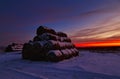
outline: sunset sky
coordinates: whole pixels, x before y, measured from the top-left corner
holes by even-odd
[[[41,25],[44,25],[54,29],[57,31],[62,31],[68,34],[68,35],[72,40],[75,44],[79,44],[84,45],[87,43],[92,44],[90,43],[100,44],[104,42],[104,44],[108,44],[112,43],[111,45],[118,44],[120,45],[120,0],[0,0],[0,46],[10,44],[11,42],[15,42],[22,43],[27,42],[27,41],[32,39],[35,35],[37,27]]]

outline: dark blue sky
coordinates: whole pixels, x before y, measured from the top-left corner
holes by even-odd
[[[120,26],[118,26],[120,21],[118,20],[120,16],[119,11],[120,13],[120,0],[0,0],[0,45],[8,44],[12,42],[26,42],[31,39],[35,36],[35,32],[37,27],[40,25],[44,25],[52,28],[58,31],[62,31],[66,33],[71,37],[74,42],[80,42],[84,40],[85,41],[94,40],[98,39],[114,38],[119,37],[120,33],[120,32],[116,31]],[[112,25],[116,23],[118,23],[117,25],[111,26]],[[111,29],[116,29],[114,30],[111,33]],[[104,27],[105,27],[105,29],[101,29]],[[87,30],[88,28],[89,30],[89,31]],[[118,18],[117,20],[115,19]],[[112,33],[113,35],[110,34]],[[104,35],[103,33],[104,31]],[[113,33],[114,31],[114,35]]]

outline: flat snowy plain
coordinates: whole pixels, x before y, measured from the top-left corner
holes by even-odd
[[[80,51],[79,56],[70,59],[55,63],[51,62],[36,61],[22,60],[21,56],[21,52],[17,52],[5,53],[0,54],[0,79],[120,79],[120,54],[115,54],[109,53],[105,54],[97,53],[93,53],[86,51]]]

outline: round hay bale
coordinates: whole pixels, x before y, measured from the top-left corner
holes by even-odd
[[[60,48],[58,42],[59,41],[49,40],[44,44],[44,48],[48,49],[49,50],[56,50]]]
[[[68,38],[64,41],[69,42],[71,42],[71,40],[72,39]]]
[[[69,42],[63,42],[66,48],[71,49],[69,48],[74,48],[74,44],[73,44]]]
[[[58,44],[60,48],[61,49],[65,49],[66,48],[66,44],[63,42],[58,42]]]
[[[30,59],[33,49],[32,51],[33,48],[33,45],[30,43],[26,43],[23,45],[22,54],[22,58],[25,59]]]
[[[32,51],[31,55],[30,60],[37,60],[35,61],[44,60],[45,62],[46,58],[46,54],[48,51],[47,49],[46,52],[43,48],[44,44],[43,43],[45,42],[41,41],[36,41],[38,42],[34,42]]]
[[[61,56],[62,58],[62,54],[61,51],[57,50],[51,50],[47,53],[48,61],[51,61],[56,62],[62,60]]]
[[[75,48],[75,46],[72,42],[70,45],[70,48]]]
[[[73,55],[74,56],[78,56],[79,55],[79,51],[75,48],[71,48],[70,50],[72,51]]]
[[[79,54],[79,52],[75,47],[74,50],[76,52],[76,56],[80,55]]]
[[[44,33],[41,35],[39,35],[39,38],[42,40],[53,40],[57,41],[57,36],[49,33]]]
[[[71,57],[69,52],[65,49],[61,50],[60,50],[63,55],[64,59],[69,59]]]
[[[57,41],[61,41],[61,37],[60,37],[56,35]]]
[[[64,37],[64,42],[71,42],[71,39],[67,37]]]
[[[37,55],[42,54],[40,53],[42,50],[42,46],[39,42],[35,42],[33,46],[33,55],[36,56],[34,55],[39,56]]]
[[[64,42],[64,37],[60,37],[60,42]]]
[[[63,42],[65,43],[65,47],[69,49],[70,47],[71,49],[71,43],[67,42]]]
[[[39,35],[44,34],[42,33],[47,33],[56,34],[56,32],[52,29],[45,26],[39,26],[37,29],[36,34]]]
[[[33,39],[34,43],[36,41],[40,41],[42,40],[38,37],[40,36],[35,36]]]
[[[75,46],[72,42],[71,44],[71,48],[75,48]]]
[[[74,56],[78,56],[77,55],[76,51],[72,48],[70,50],[72,51],[72,55]]]
[[[60,41],[63,42],[71,42],[71,39],[67,37],[60,37]]]
[[[62,32],[57,32],[57,35],[61,37],[67,37],[67,34],[66,34]]]
[[[72,56],[73,58],[73,54],[71,50],[70,49],[66,49],[64,50],[68,51],[70,59]]]

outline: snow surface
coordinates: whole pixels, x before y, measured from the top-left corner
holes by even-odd
[[[0,54],[0,79],[120,79],[120,55],[118,54],[113,54],[107,53],[109,54],[91,53],[86,51],[81,51],[79,56],[66,60],[56,63],[49,62],[37,61],[22,60],[21,56],[21,52],[13,52],[4,54]]]

